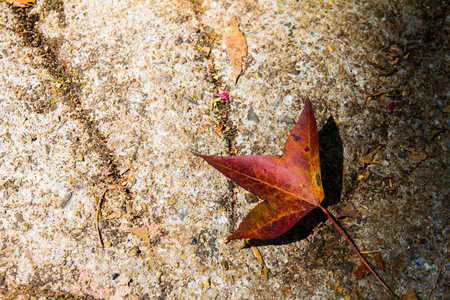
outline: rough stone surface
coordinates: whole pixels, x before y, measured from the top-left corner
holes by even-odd
[[[449,86],[448,7],[445,1],[277,1],[149,1],[47,0],[25,9],[14,8],[0,1],[0,297],[7,299],[80,299],[391,299],[371,275],[357,281],[353,273],[360,263],[332,224],[316,211],[283,236],[271,241],[251,241],[261,252],[270,274],[266,280],[252,251],[242,242],[225,243],[226,238],[256,203],[255,198],[194,156],[191,151],[212,155],[278,154],[300,113],[307,95],[312,100],[318,119],[326,205],[335,214],[350,202],[363,218],[340,218],[340,222],[362,252],[378,250],[385,264],[384,271],[369,253],[369,258],[389,286],[400,296],[414,289],[422,299],[445,299],[450,292],[449,247]],[[235,15],[249,46],[242,73],[236,85],[231,82],[232,70],[222,37],[231,16]],[[101,247],[96,230],[96,208],[101,207],[98,225],[104,243]],[[223,90],[229,93],[229,101],[211,104]],[[368,152],[381,145],[379,151],[366,162]],[[396,102],[392,112],[387,111],[390,102]]]

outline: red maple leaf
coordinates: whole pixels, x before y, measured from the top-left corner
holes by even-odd
[[[288,230],[310,211],[319,206],[324,197],[321,179],[318,144],[318,131],[311,103],[308,99],[305,108],[284,147],[282,156],[251,155],[239,156],[209,156],[197,154],[233,181],[255,195],[264,200],[253,209],[243,221],[235,233],[227,239],[269,239],[277,237]]]
[[[227,240],[242,239],[272,239],[286,232],[310,211],[319,207],[329,218],[367,267],[387,290],[394,295],[392,291],[386,286],[367,262],[329,212],[320,204],[324,197],[320,169],[318,130],[311,101],[307,99],[303,110],[284,147],[282,156],[253,155],[233,156],[211,156],[194,154],[202,158],[237,184],[264,200],[247,215],[234,233]]]

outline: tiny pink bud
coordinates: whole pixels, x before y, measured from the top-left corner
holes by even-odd
[[[396,105],[396,102],[392,102],[394,101],[388,103],[388,109],[387,107],[388,113],[392,113]]]
[[[230,95],[226,92],[224,92],[217,95],[221,98],[221,99],[226,101],[227,103],[229,96]]]

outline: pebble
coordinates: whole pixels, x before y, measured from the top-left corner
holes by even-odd
[[[82,174],[85,174],[89,172],[89,168],[87,166],[81,165],[79,166],[77,166],[78,171]]]
[[[247,114],[247,119],[250,121],[254,121],[252,122],[259,123],[260,121],[260,120],[258,116],[255,112],[253,108],[254,107],[250,107]]]
[[[167,200],[167,204],[170,206],[174,206],[177,202],[177,198],[176,200],[175,196],[171,196],[173,197],[170,197],[168,201]]]

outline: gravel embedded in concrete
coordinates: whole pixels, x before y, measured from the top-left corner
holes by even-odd
[[[348,1],[259,1],[43,1],[28,9],[16,9],[0,1],[0,200],[0,293],[2,298],[32,297],[141,299],[390,299],[379,283],[369,276],[357,281],[353,273],[360,263],[338,232],[316,212],[278,240],[256,243],[270,272],[266,280],[257,259],[243,241],[226,243],[226,239],[255,204],[254,198],[191,153],[215,155],[279,154],[301,111],[307,95],[312,100],[319,125],[322,164],[327,195],[325,202],[335,215],[350,201],[363,218],[340,218],[340,222],[361,251],[379,250],[386,268],[376,268],[383,279],[400,296],[413,289],[422,298],[444,299],[449,292],[448,249],[448,150],[450,146],[448,112],[448,29],[447,4],[431,0],[421,5],[404,1]],[[248,53],[236,86],[231,81],[232,68],[221,36],[234,14],[247,40]],[[211,102],[223,91],[229,92],[229,100],[211,110]],[[360,158],[381,145],[371,164],[362,164]],[[99,224],[103,248],[95,231],[96,209],[101,200]],[[388,104],[394,102],[396,106],[388,112]]]

